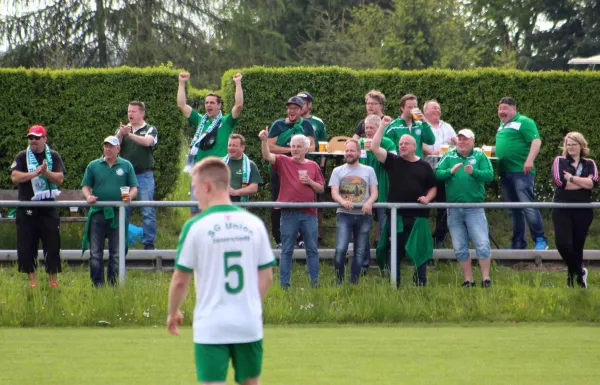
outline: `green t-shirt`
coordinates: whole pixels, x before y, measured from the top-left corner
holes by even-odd
[[[493,169],[489,159],[481,150],[472,150],[468,156],[464,157],[459,154],[457,149],[445,154],[438,163],[435,170],[436,178],[441,181],[445,181],[446,197],[446,202],[465,203],[485,202],[485,183],[493,181]],[[462,166],[453,176],[451,170],[458,162],[465,166],[469,164],[473,167],[473,172],[470,176]]]
[[[134,167],[134,169],[154,169],[154,161],[153,150],[158,141],[158,135],[156,127],[146,124],[131,134],[141,136],[151,136],[154,140],[154,145],[146,147],[138,144],[127,136],[122,139],[121,146],[120,156],[130,161]]]
[[[496,135],[496,154],[498,158],[498,169],[500,176],[505,172],[523,172],[524,164],[529,154],[531,143],[534,139],[541,139],[536,124],[532,119],[517,113],[511,121],[506,124],[501,122]],[[534,175],[536,171],[535,165],[531,172]]]
[[[228,165],[230,172],[230,186],[234,189],[239,189],[246,186],[242,186],[243,166],[243,158],[238,160],[230,159]],[[250,159],[250,175],[249,184],[255,183],[260,185],[262,183],[262,179],[259,171],[255,163]],[[231,200],[234,202],[239,202],[242,198],[238,196],[230,196]]]
[[[383,164],[379,161],[371,150],[364,151],[364,144],[365,138],[361,138],[359,141],[361,146],[361,155],[359,159],[359,163],[370,166],[374,169],[378,183],[378,203],[387,202],[387,197],[389,189],[389,180],[387,172],[384,168]],[[397,147],[391,139],[383,137],[381,143],[381,148],[385,149],[386,151],[397,155]]]
[[[220,126],[217,128],[216,141],[212,148],[205,151],[199,148],[196,157],[195,162],[198,162],[204,158],[210,156],[223,157],[227,155],[228,142],[229,138],[237,123],[237,119],[235,119],[229,114],[222,117]],[[201,122],[203,116],[193,109],[190,116],[188,119],[189,123],[197,127]],[[209,118],[202,129],[208,128],[212,122]]]
[[[118,157],[116,162],[111,168],[103,157],[89,163],[86,170],[80,187],[86,186],[91,187],[93,196],[96,196],[98,201],[122,201],[120,188],[125,186],[134,187],[138,186],[137,180],[133,166],[128,160]]]
[[[408,126],[402,117],[398,117],[393,121],[390,124],[385,130],[385,137],[390,138],[397,147],[401,137],[406,134],[412,135],[416,142],[416,149],[415,154],[420,157],[424,156],[422,145],[424,143],[432,146],[435,142],[435,136],[430,126],[427,122],[415,121],[413,119],[411,126]]]

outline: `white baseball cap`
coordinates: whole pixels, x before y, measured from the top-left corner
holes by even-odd
[[[474,132],[469,129],[463,129],[459,131],[457,135],[462,135],[469,139],[474,139],[475,137]]]

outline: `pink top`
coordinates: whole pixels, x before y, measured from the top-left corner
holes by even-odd
[[[325,184],[324,178],[317,163],[311,160],[307,160],[303,163],[299,163],[295,161],[290,157],[281,154],[277,154],[275,164],[271,167],[280,175],[280,191],[276,202],[315,202],[315,192],[309,185],[300,183],[299,170],[305,170],[308,177],[317,183],[323,185]],[[316,208],[304,208],[298,210],[307,214],[316,216],[317,212]]]

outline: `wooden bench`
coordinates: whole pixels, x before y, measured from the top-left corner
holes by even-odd
[[[83,194],[81,190],[77,189],[78,190],[61,190],[61,193],[56,200],[59,201],[85,201]],[[7,189],[0,189],[0,201],[11,201],[18,200],[18,189],[13,189],[9,190]],[[61,217],[61,222],[86,222],[87,218],[86,216],[80,216],[81,208],[78,208],[77,216]],[[15,222],[15,218],[0,218],[0,223],[11,223]]]

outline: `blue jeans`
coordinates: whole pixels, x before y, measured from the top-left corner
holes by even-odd
[[[317,246],[318,234],[318,223],[317,216],[310,215],[299,211],[282,209],[280,226],[282,246],[280,257],[280,283],[282,287],[286,288],[290,286],[290,282],[292,266],[292,258],[298,232],[300,232],[303,238],[307,261],[308,273],[309,278],[313,287],[317,286],[319,273],[319,259]]]
[[[491,257],[491,250],[488,229],[488,224],[485,213],[484,208],[449,208],[447,222],[455,255],[458,261],[464,261],[469,259],[469,240],[473,242],[478,259],[487,259]]]
[[[513,235],[511,248],[516,249],[523,249],[527,247],[527,242],[525,236],[525,219],[529,225],[531,236],[534,241],[540,237],[546,239],[544,235],[544,225],[539,210],[532,208],[526,208],[524,209],[508,209],[512,216],[513,228]],[[522,172],[506,172],[501,177],[501,186],[503,197],[505,202],[535,202],[533,189],[535,176],[532,174],[525,174]]]
[[[377,214],[377,224],[379,231],[380,236],[383,232],[383,231],[387,217],[387,213],[386,208],[376,208]],[[362,268],[365,270],[370,267],[371,257],[370,250],[371,252],[371,246],[370,241],[368,236],[367,238],[367,242],[365,246],[365,257],[362,261]]]
[[[111,220],[105,220],[103,212],[97,212],[90,218],[89,233],[90,267],[90,275],[92,282],[95,286],[103,286],[105,281],[104,276],[103,247],[104,248],[105,239],[108,238],[109,251],[109,255],[107,273],[107,281],[112,285],[116,285],[119,268],[119,239],[118,228],[112,229],[110,225]]]
[[[143,235],[143,245],[153,245],[156,237],[156,214],[155,207],[141,207]],[[137,200],[144,201],[154,201],[154,195],[155,185],[152,171],[148,171],[141,174],[136,174],[138,185],[138,189]],[[128,206],[127,211],[127,215],[128,221],[131,215],[132,208]]]
[[[370,229],[372,225],[372,216],[359,214],[336,213],[336,242],[334,263],[337,281],[339,283],[343,282],[345,275],[346,254],[348,249],[351,234],[353,234],[354,244],[354,254],[351,266],[350,277],[350,282],[354,283],[358,283],[362,265],[364,260],[369,258],[371,254],[366,254],[368,245]]]

